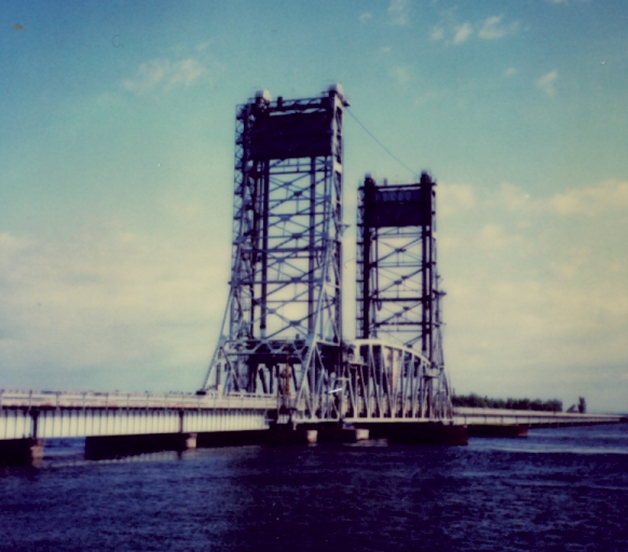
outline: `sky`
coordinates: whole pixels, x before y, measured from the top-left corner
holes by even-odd
[[[185,0],[0,0],[0,388],[115,391],[195,391],[202,383],[215,346],[227,297],[230,265],[235,121],[236,107],[262,88],[285,98],[317,97],[332,83],[341,82],[351,106],[344,122],[344,220],[351,225],[345,237],[345,339],[354,338],[356,190],[367,172],[393,183],[408,183],[425,169],[438,181],[438,256],[443,290],[445,365],[456,393],[563,400],[565,409],[584,395],[590,411],[628,411],[628,15],[628,6],[621,0],[487,0],[480,2],[437,0],[288,1],[248,0],[201,1]]]

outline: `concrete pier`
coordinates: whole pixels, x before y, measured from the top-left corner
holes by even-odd
[[[197,448],[205,448],[229,446],[257,445],[267,443],[269,430],[265,429],[259,430],[222,431],[216,432],[201,432],[197,434]]]
[[[42,461],[44,450],[44,439],[23,438],[19,439],[0,440],[0,465],[35,465]]]
[[[298,444],[312,444],[317,442],[318,436],[318,430],[312,428],[307,425],[298,425],[292,422],[283,424],[277,423],[272,423],[268,431],[268,443],[277,445]]]
[[[444,424],[440,422],[389,422],[381,423],[375,422],[364,424],[360,423],[355,425],[369,430],[371,439],[386,438],[390,444],[407,444],[468,445],[468,429],[466,425]]]
[[[339,425],[334,423],[332,424],[319,424],[319,427],[311,428],[312,429],[316,429],[318,433],[318,442],[345,443],[354,443],[358,441],[369,439],[369,430],[365,428],[356,428],[352,426],[348,427],[338,426]]]
[[[468,427],[469,431],[469,436],[474,437],[482,437],[489,438],[493,437],[498,438],[516,438],[527,437],[528,433],[528,426],[519,424],[501,425],[481,424],[475,425],[471,423]]]
[[[197,435],[185,433],[167,433],[163,434],[131,435],[86,437],[85,446],[85,456],[89,459],[100,459],[113,458],[121,456],[164,451],[181,451],[197,447]]]

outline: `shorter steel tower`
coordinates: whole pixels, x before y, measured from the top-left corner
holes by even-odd
[[[233,261],[228,302],[220,336],[203,388],[223,395],[248,393],[276,396],[281,412],[296,413],[302,419],[326,419],[339,417],[333,395],[328,392],[337,385],[336,380],[342,361],[341,284],[342,180],[342,126],[345,103],[341,86],[335,85],[320,97],[294,100],[272,99],[267,91],[261,91],[246,104],[239,106],[237,117],[233,242]]]
[[[439,411],[438,417],[450,410],[449,390],[445,376],[442,347],[440,301],[444,293],[439,290],[439,277],[437,271],[436,238],[436,184],[427,173],[423,173],[418,183],[398,185],[379,185],[368,175],[359,191],[357,261],[357,337],[359,342],[376,341],[414,351],[425,360],[420,393],[420,417],[432,417]],[[374,354],[362,346],[367,356]]]

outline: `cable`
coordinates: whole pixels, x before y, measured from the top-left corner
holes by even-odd
[[[419,178],[418,174],[395,155],[381,142],[375,137],[373,133],[368,130],[357,118],[352,112],[352,110],[347,109],[346,111],[358,124],[375,142],[395,160],[412,174],[414,178]]]

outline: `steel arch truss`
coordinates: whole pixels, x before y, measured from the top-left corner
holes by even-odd
[[[347,421],[363,421],[379,419],[407,419],[436,420],[451,419],[452,413],[448,384],[444,372],[433,366],[429,359],[409,348],[374,339],[358,339],[351,344],[342,384],[343,407],[339,409]]]
[[[329,417],[329,388],[342,361],[341,287],[342,177],[342,131],[343,95],[339,88],[333,87],[320,98],[284,101],[281,97],[273,102],[265,91],[238,109],[237,122],[233,241],[233,261],[229,297],[218,345],[212,359],[203,389],[215,389],[226,395],[243,392],[278,396],[283,408],[307,418]]]

